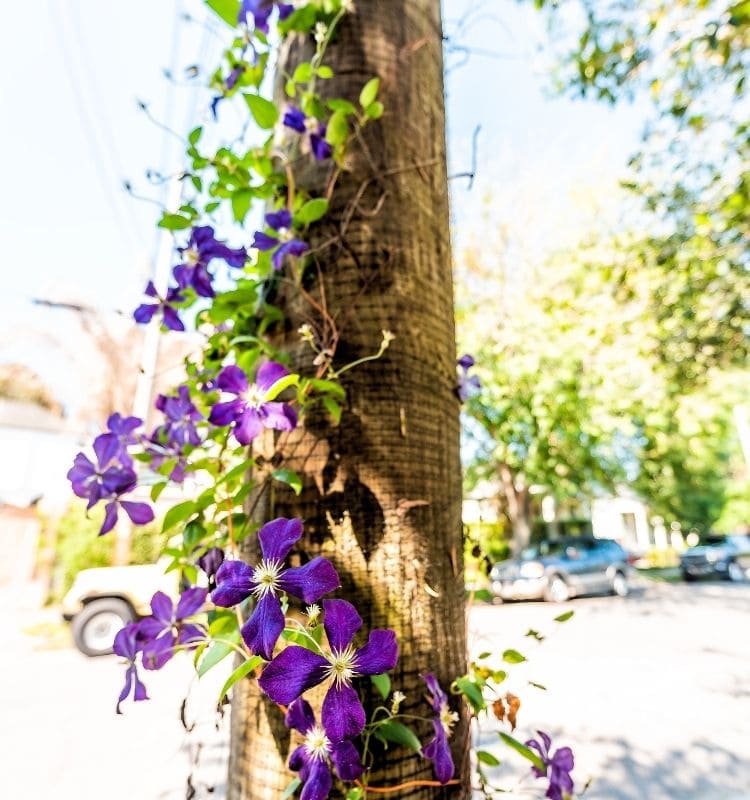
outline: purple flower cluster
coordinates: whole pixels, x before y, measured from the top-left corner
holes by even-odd
[[[461,402],[466,402],[469,398],[477,393],[481,388],[481,383],[479,378],[474,375],[469,375],[469,371],[476,363],[474,358],[469,354],[465,354],[457,360],[457,364],[460,370],[456,392]]]
[[[283,125],[293,130],[305,137],[306,144],[316,160],[322,161],[330,157],[333,151],[331,146],[326,140],[327,125],[314,118],[306,116],[302,110],[293,105],[289,105],[283,117]]]
[[[458,714],[450,710],[448,702],[448,697],[441,687],[433,674],[425,674],[424,679],[430,693],[430,701],[435,715],[433,721],[434,737],[423,749],[423,755],[433,762],[436,778],[445,785],[454,775],[454,765],[448,740],[453,726],[458,719]]]
[[[76,495],[87,500],[87,510],[101,501],[105,501],[105,515],[99,534],[103,535],[112,530],[118,520],[118,512],[121,507],[134,524],[146,524],[154,519],[153,509],[146,503],[121,499],[137,487],[137,475],[133,468],[133,461],[128,452],[128,446],[137,442],[133,431],[141,424],[141,420],[135,417],[124,418],[115,413],[108,420],[108,431],[96,437],[93,444],[95,462],[81,452],[77,454],[67,476]]]
[[[543,771],[533,765],[532,772],[538,778],[549,777],[549,784],[545,796],[551,800],[567,800],[574,790],[574,783],[570,774],[574,767],[574,760],[573,753],[570,747],[563,747],[556,750],[554,755],[550,755],[551,747],[551,738],[545,732],[537,730],[540,740],[530,739],[524,744],[538,752],[544,766]]]
[[[247,24],[248,17],[252,16],[255,29],[266,34],[270,31],[268,21],[274,9],[277,8],[280,22],[284,20],[294,11],[294,7],[291,3],[283,2],[280,0],[242,0],[240,11],[238,17],[238,24]]]
[[[308,245],[304,242],[295,238],[292,232],[292,215],[287,209],[283,208],[278,211],[266,214],[265,220],[269,228],[274,231],[275,235],[268,234],[262,231],[255,232],[252,247],[260,251],[273,251],[271,258],[274,269],[278,271],[282,268],[284,257],[289,256],[298,257],[304,254],[308,249]]]
[[[118,699],[116,710],[119,715],[121,703],[128,698],[132,690],[134,701],[149,699],[137,670],[137,658],[140,653],[142,666],[148,670],[158,670],[169,661],[177,647],[193,648],[206,639],[206,630],[191,619],[202,610],[208,592],[201,588],[192,588],[184,591],[175,606],[170,598],[162,592],[155,593],[151,601],[152,614],[136,623],[130,623],[116,634],[113,646],[114,652],[128,661],[124,685]]]
[[[156,428],[146,441],[146,451],[151,457],[151,466],[156,469],[168,460],[175,460],[175,464],[170,473],[170,479],[179,483],[184,480],[187,469],[186,451],[200,445],[203,441],[196,424],[205,418],[197,409],[191,399],[189,389],[186,385],[179,385],[176,395],[159,395],[154,406],[165,415],[165,422]]]
[[[176,286],[168,288],[166,296],[161,298],[152,281],[148,282],[145,294],[156,302],[142,304],[137,307],[133,315],[137,323],[148,324],[159,311],[162,316],[162,322],[167,329],[175,331],[185,331],[184,322],[180,319],[176,305],[185,301],[184,291],[189,288],[193,289],[198,296],[210,298],[215,295],[212,283],[213,277],[207,268],[212,259],[222,259],[231,267],[242,267],[246,261],[247,255],[245,248],[231,248],[215,238],[214,229],[209,226],[197,226],[192,228],[187,245],[178,249],[183,262],[173,268],[173,275],[176,281]]]
[[[276,362],[270,361],[263,364],[257,371],[255,384],[251,385],[242,369],[233,365],[224,367],[218,375],[217,386],[224,394],[233,398],[215,404],[211,410],[209,420],[213,424],[219,426],[232,425],[235,438],[242,445],[247,445],[260,434],[264,428],[285,431],[293,430],[297,424],[297,414],[289,403],[271,401],[267,399],[269,392],[277,382],[289,374],[288,369]]]

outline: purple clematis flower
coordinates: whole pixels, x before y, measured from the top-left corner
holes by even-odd
[[[454,775],[454,765],[448,740],[453,726],[458,719],[458,714],[450,710],[448,703],[448,697],[441,687],[433,674],[429,673],[423,676],[425,682],[431,695],[430,700],[435,716],[433,720],[434,737],[423,749],[423,756],[432,761],[437,779],[445,785]]]
[[[469,354],[465,354],[457,360],[457,365],[461,371],[458,378],[458,383],[456,391],[461,402],[466,402],[469,398],[477,393],[481,388],[481,384],[480,379],[476,376],[470,376],[468,372],[475,364],[475,359]]]
[[[215,238],[214,229],[209,226],[199,226],[193,228],[187,246],[178,250],[183,259],[183,263],[173,268],[173,274],[178,285],[179,289],[193,288],[197,294],[203,297],[213,297],[215,293],[212,284],[212,277],[207,268],[211,260],[215,258],[223,259],[231,267],[242,267],[246,261],[247,255],[245,248],[231,248]]]
[[[177,394],[172,396],[159,394],[155,402],[155,407],[165,415],[167,421],[157,429],[158,435],[171,445],[181,449],[187,445],[195,447],[201,444],[202,440],[196,428],[196,423],[204,418],[192,402],[188,386],[180,385],[177,389]]]
[[[127,450],[128,446],[137,444],[139,440],[134,434],[135,430],[142,425],[143,420],[134,416],[124,417],[118,413],[114,413],[108,418],[107,423],[108,431],[117,437],[120,447],[117,457],[120,462],[125,466],[132,467],[133,461]]]
[[[541,770],[535,766],[531,768],[534,775],[538,778],[549,776],[549,785],[545,796],[551,800],[566,800],[572,793],[574,789],[574,783],[570,774],[574,766],[574,760],[573,753],[570,747],[557,748],[554,755],[550,756],[551,738],[545,732],[538,730],[537,732],[541,740],[531,739],[526,742],[526,746],[537,750],[545,767]]]
[[[293,12],[294,6],[290,3],[282,2],[279,0],[242,0],[240,11],[238,17],[238,24],[247,24],[248,16],[252,15],[255,29],[267,34],[269,31],[268,21],[275,7],[278,8],[279,20],[283,21]]]
[[[237,560],[224,561],[216,575],[217,587],[211,595],[215,605],[225,607],[236,605],[253,594],[257,600],[255,608],[242,628],[242,636],[252,652],[270,661],[276,643],[284,628],[285,623],[279,595],[284,592],[311,604],[340,586],[339,578],[332,564],[326,558],[318,557],[298,568],[284,568],[284,562],[294,544],[300,539],[303,530],[301,520],[278,518],[264,525],[258,533],[262,558],[256,568]]]
[[[144,668],[151,670],[159,670],[172,656],[176,645],[195,646],[206,638],[206,632],[201,626],[185,621],[201,611],[206,599],[207,589],[194,587],[183,592],[176,606],[166,594],[160,591],[154,594],[151,601],[152,615],[141,620],[138,624],[139,628],[138,635],[142,645],[142,659]]]
[[[113,645],[114,653],[128,660],[124,686],[117,701],[116,712],[121,715],[120,705],[128,698],[132,690],[134,701],[149,700],[145,686],[140,679],[137,671],[136,662],[137,654],[142,647],[138,637],[139,631],[139,623],[129,623],[116,634]]]
[[[354,607],[346,600],[327,600],[323,602],[324,626],[330,650],[324,656],[294,644],[287,647],[267,665],[259,679],[259,685],[274,702],[287,706],[306,691],[328,679],[332,680],[323,702],[321,716],[326,734],[333,743],[355,737],[363,730],[366,718],[359,696],[352,686],[352,679],[384,673],[394,668],[398,657],[398,648],[394,631],[386,629],[372,629],[367,643],[362,648],[354,648],[353,638],[362,625],[362,620]]]
[[[138,482],[134,469],[122,465],[120,458],[121,445],[117,435],[113,433],[100,434],[94,441],[93,446],[96,458],[96,465],[82,451],[76,455],[73,466],[66,475],[71,482],[73,491],[77,496],[88,500],[87,509],[91,508],[101,500],[109,501],[105,507],[105,516],[99,535],[105,534],[113,528],[117,520],[119,506],[123,509],[135,524],[144,524],[153,520],[154,514],[150,506],[145,503],[121,500],[121,495],[133,490]]]
[[[308,117],[297,106],[289,105],[284,115],[283,120],[284,126],[294,130],[304,136],[309,136],[309,147],[315,159],[321,161],[330,157],[333,151],[332,146],[325,140],[327,129],[327,125],[312,117]]]
[[[215,404],[210,412],[209,421],[216,426],[234,425],[234,436],[240,444],[247,445],[265,428],[286,431],[293,430],[297,424],[297,413],[288,403],[266,401],[269,391],[281,378],[289,374],[288,370],[278,362],[269,361],[262,365],[257,371],[255,384],[251,386],[244,372],[239,367],[232,365],[224,367],[219,374],[217,381],[218,388],[227,394],[234,395],[234,399]]]
[[[148,324],[157,312],[161,309],[163,325],[167,328],[174,331],[185,331],[185,326],[172,304],[183,302],[184,298],[180,293],[179,287],[170,287],[165,298],[160,297],[152,281],[149,281],[145,290],[147,296],[155,299],[156,303],[144,303],[137,307],[133,314],[134,319],[140,324]]]
[[[332,787],[331,763],[341,781],[355,781],[364,771],[358,751],[351,741],[331,742],[323,728],[316,722],[312,709],[307,701],[300,698],[290,705],[285,718],[286,727],[295,729],[305,737],[303,744],[296,748],[289,758],[289,768],[298,773],[303,785],[300,800],[326,800]]]
[[[294,238],[291,230],[292,222],[292,215],[287,209],[283,208],[278,211],[266,214],[265,218],[267,225],[276,232],[276,236],[270,235],[260,231],[255,232],[252,248],[262,251],[274,250],[271,260],[275,270],[280,270],[283,265],[283,260],[286,255],[297,257],[303,255],[308,249],[308,244],[298,239]]]

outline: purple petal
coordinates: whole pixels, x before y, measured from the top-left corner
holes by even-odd
[[[330,561],[322,557],[317,557],[301,567],[288,569],[280,575],[279,584],[284,591],[293,596],[301,599],[308,604],[316,602],[326,594],[340,587],[340,581],[337,573]]]
[[[223,368],[218,375],[217,382],[218,387],[223,391],[240,396],[247,391],[249,385],[247,377],[242,369],[235,365],[230,365]]]
[[[118,437],[112,433],[105,433],[96,437],[94,441],[93,446],[100,468],[104,468],[113,460],[117,457],[121,447]]]
[[[306,116],[298,107],[291,105],[287,107],[287,109],[283,117],[283,125],[292,129],[300,133],[305,133],[306,129],[305,124]]]
[[[98,535],[103,535],[111,531],[117,522],[118,514],[117,502],[110,502],[105,507],[105,516]]]
[[[294,729],[305,735],[315,724],[315,719],[313,711],[309,703],[305,700],[301,698],[296,700],[289,706],[285,719],[285,723],[286,727]]]
[[[202,609],[206,599],[207,591],[205,588],[194,587],[183,592],[177,605],[175,616],[176,620],[182,620],[193,615]]]
[[[123,500],[119,503],[132,522],[140,525],[150,523],[154,518],[154,511],[147,503],[128,501]]]
[[[197,564],[209,578],[214,577],[224,560],[224,551],[218,547],[211,547],[206,551],[204,555],[197,559]]]
[[[140,324],[147,324],[152,320],[159,307],[159,304],[141,304],[133,311],[133,317],[136,322]]]
[[[214,604],[221,607],[230,607],[243,601],[250,595],[255,585],[252,580],[253,570],[248,564],[238,560],[226,560],[221,566],[216,574],[217,587],[210,596]]]
[[[303,528],[301,520],[295,519],[277,518],[265,524],[258,533],[263,559],[283,561],[287,556],[293,546],[302,536]]]
[[[181,645],[192,645],[192,647],[196,647],[199,643],[206,641],[206,634],[204,630],[197,625],[191,624],[185,624],[180,627],[177,641]]]
[[[148,670],[159,670],[170,660],[174,653],[175,639],[174,634],[169,630],[155,640],[146,644],[143,649],[142,659],[143,667]]]
[[[300,796],[300,800],[325,800],[328,798],[332,788],[332,778],[330,770],[325,760],[321,759],[315,759],[310,763],[309,772],[304,783]]]
[[[278,270],[282,269],[284,257],[288,255],[298,257],[305,253],[308,249],[308,245],[300,240],[292,239],[282,244],[274,253],[271,259],[274,269]]]
[[[185,331],[185,326],[175,309],[170,306],[165,305],[163,309],[163,322],[166,328],[170,330],[180,332]]]
[[[310,757],[304,745],[299,745],[292,753],[289,759],[288,764],[290,770],[297,772],[304,770],[306,775],[309,770]]]
[[[138,623],[130,623],[117,632],[114,638],[113,647],[114,653],[131,661],[135,659],[138,648],[137,634],[138,632]]]
[[[216,404],[212,407],[209,417],[209,422],[214,425],[219,426],[226,426],[237,420],[241,415],[245,408],[245,404],[240,398]]]
[[[364,728],[366,719],[364,710],[357,693],[351,686],[343,685],[338,687],[334,684],[328,691],[322,704],[321,717],[323,726],[329,739],[336,742],[359,735]]]
[[[248,407],[244,411],[235,424],[234,435],[237,441],[243,445],[247,445],[262,432],[263,426],[260,415],[257,409]]]
[[[263,425],[267,428],[284,431],[292,430],[296,428],[298,420],[296,411],[287,403],[273,402],[268,402],[263,404],[261,408]]]
[[[475,363],[474,357],[469,354],[463,354],[457,361],[458,366],[465,370],[471,368]]]
[[[329,662],[323,657],[300,646],[291,645],[286,648],[267,665],[258,681],[261,688],[274,702],[284,705],[288,705],[298,698],[306,691],[324,680]]]
[[[316,133],[311,133],[310,138],[311,150],[315,159],[320,161],[328,159],[332,154],[333,151],[331,145],[325,140],[325,126],[322,126],[322,132]]]
[[[125,675],[125,682],[118,698],[118,701],[116,705],[116,713],[121,714],[121,703],[126,700],[130,693],[133,680],[136,674],[135,665],[131,664],[127,669]]]
[[[356,633],[362,626],[362,620],[353,605],[347,601],[338,599],[323,601],[324,619],[324,626],[330,647],[338,652],[342,651],[350,644]]]
[[[376,675],[393,669],[396,665],[398,658],[398,647],[395,632],[389,629],[376,629],[371,631],[367,644],[358,650],[356,655],[357,665],[357,672],[364,675]]]
[[[256,375],[255,382],[257,386],[262,392],[266,392],[280,379],[290,374],[288,369],[283,365],[274,361],[267,361],[258,368]]]
[[[287,18],[292,14],[294,10],[294,6],[292,3],[288,3],[278,2],[277,4],[279,21],[283,21]]]
[[[557,749],[550,763],[562,770],[569,772],[574,768],[574,760],[573,753],[570,747],[564,747]]]
[[[244,641],[253,654],[259,655],[269,661],[272,657],[274,648],[279,637],[284,629],[284,618],[279,599],[270,593],[260,598],[251,615],[241,630]]]
[[[153,617],[166,625],[171,625],[173,618],[173,604],[168,595],[161,591],[157,591],[152,597],[150,604],[151,606]]]
[[[101,477],[101,483],[103,488],[107,494],[122,494],[135,488],[137,478],[136,474],[132,469],[112,466],[105,470]]]
[[[331,747],[330,758],[333,763],[339,778],[345,781],[353,781],[360,777],[364,770],[359,753],[354,745],[351,741],[346,740],[333,743]]]
[[[133,699],[137,702],[149,699],[147,693],[146,687],[140,679],[137,671],[133,664],[134,676],[134,694]]]
[[[271,212],[265,215],[265,220],[269,227],[277,231],[290,228],[292,224],[292,213],[286,208],[282,208],[275,212]]]
[[[264,252],[275,248],[279,243],[279,239],[259,231],[255,231],[254,238],[251,246],[256,249]]]
[[[154,284],[153,281],[149,280],[145,289],[144,294],[149,297],[156,298],[159,296]]]
[[[435,735],[432,741],[423,748],[423,753],[426,758],[433,761],[434,771],[437,778],[443,784],[447,783],[454,776],[454,765],[450,749],[446,735],[441,722],[436,719],[433,723]]]

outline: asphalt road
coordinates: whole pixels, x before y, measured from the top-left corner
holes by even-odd
[[[550,733],[557,745],[572,745],[577,760],[574,775],[579,790],[592,778],[585,797],[594,800],[750,800],[750,586],[716,583],[692,585],[649,584],[629,598],[584,598],[558,607],[538,602],[476,607],[471,613],[473,652],[516,649],[528,656],[528,662],[510,667],[507,688],[522,698],[517,736],[524,739],[538,727]],[[6,616],[0,687],[0,797],[4,800],[175,800],[186,797],[186,778],[192,772],[197,799],[223,797],[227,719],[216,726],[213,704],[225,672],[211,673],[191,690],[187,717],[198,726],[188,735],[179,720],[179,708],[191,679],[190,665],[183,660],[147,677],[151,702],[127,706],[123,716],[113,714],[123,670],[114,657],[87,659],[69,646],[65,632],[54,625],[54,615],[15,612]],[[504,764],[491,773],[496,784],[512,791],[507,797],[541,796],[542,784],[530,781],[524,761],[497,744],[496,725],[486,725],[477,740],[481,747],[494,750]],[[576,615],[563,625],[552,621],[554,616],[571,607]],[[530,627],[548,637],[540,643],[525,635]],[[531,687],[527,681],[545,684],[547,692]]]

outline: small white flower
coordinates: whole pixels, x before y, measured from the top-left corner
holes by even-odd
[[[392,341],[396,338],[394,334],[389,330],[382,330],[382,343],[384,348],[388,347],[391,341]]]
[[[313,626],[317,623],[319,617],[321,612],[320,606],[316,604],[311,605],[306,607],[305,612],[308,618],[308,625]]]
[[[355,7],[354,0],[341,0],[341,7],[345,12],[350,13],[355,13]]]
[[[315,27],[314,32],[314,37],[316,42],[320,44],[324,41],[326,37],[328,32],[328,28],[324,22],[318,22]]]
[[[401,705],[406,698],[405,694],[400,691],[393,692],[392,699],[391,712],[394,716],[397,714]]]

